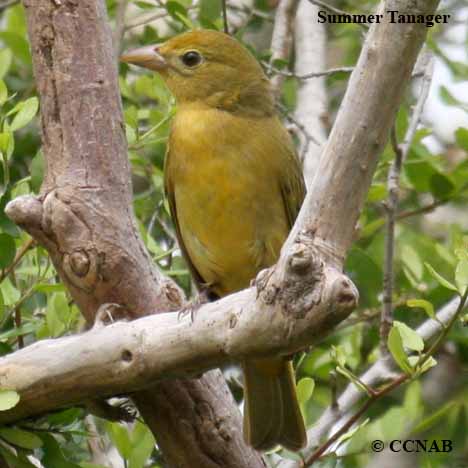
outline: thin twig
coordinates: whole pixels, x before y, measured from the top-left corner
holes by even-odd
[[[380,342],[382,353],[388,352],[387,345],[388,336],[393,322],[393,300],[392,300],[394,285],[394,258],[395,224],[398,210],[400,177],[402,166],[406,158],[415,135],[429,91],[432,79],[433,69],[433,63],[432,56],[428,53],[422,58],[425,62],[424,67],[424,73],[421,85],[420,93],[409,124],[403,143],[400,146],[397,141],[397,137],[395,128],[392,129],[391,136],[391,141],[395,154],[395,158],[390,168],[387,181],[388,197],[385,204],[386,210],[386,217],[385,258],[383,281],[383,292],[382,309],[380,329]]]
[[[279,69],[273,66],[272,64],[262,60],[262,65],[264,65],[268,71],[275,74],[279,74],[286,77],[292,77],[300,80],[304,80],[321,77],[328,76],[338,73],[351,73],[354,69],[354,67],[341,67],[333,68],[326,70],[318,72],[313,72],[302,75],[299,75],[293,72]]]
[[[306,129],[302,123],[295,119],[284,105],[278,102],[277,103],[277,107],[287,120],[289,121],[300,130],[303,134],[307,141],[305,147],[311,142],[317,145],[321,145],[320,144],[317,139]]]
[[[225,0],[221,0],[222,6],[223,22],[224,32],[227,34],[229,34],[228,18],[227,11],[227,7],[226,5],[227,1]]]
[[[400,212],[397,216],[397,220],[400,220],[415,216],[422,214],[428,213],[434,211],[438,207],[448,202],[450,199],[441,199],[433,202],[427,205],[417,208],[417,209]]]

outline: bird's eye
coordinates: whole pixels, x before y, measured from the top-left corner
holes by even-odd
[[[202,60],[202,56],[196,51],[188,51],[182,55],[181,59],[184,64],[185,65],[189,67],[194,67],[200,64]]]

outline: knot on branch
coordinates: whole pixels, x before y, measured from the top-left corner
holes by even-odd
[[[347,317],[351,311],[357,307],[359,299],[359,293],[353,282],[341,272],[331,285],[331,303],[333,310],[333,314],[334,318],[340,321]]]
[[[43,199],[30,196],[19,197],[8,204],[5,210],[10,219],[30,233],[38,242],[47,248],[57,268],[61,270],[73,285],[88,292],[94,290],[101,277],[100,271],[103,263],[103,255],[99,253],[93,241],[93,235],[90,228],[81,214],[79,201],[74,201],[71,195],[67,193],[66,189],[56,189],[45,195]]]
[[[42,214],[43,209],[41,201],[36,197],[28,195],[23,195],[11,201],[6,205],[5,212],[9,218],[19,226],[30,232],[41,228]]]
[[[280,263],[271,269],[261,271],[255,281],[258,295],[265,304],[271,305],[278,301],[281,305],[283,310],[296,318],[304,318],[309,310],[321,300],[324,264],[317,249],[312,244],[312,240],[305,236],[299,236],[286,256],[285,261]]]

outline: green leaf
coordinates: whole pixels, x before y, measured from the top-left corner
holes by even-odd
[[[446,176],[440,173],[436,173],[431,176],[429,184],[430,184],[430,190],[433,195],[438,199],[443,199],[449,196],[454,192],[455,186],[450,179]]]
[[[7,463],[8,468],[36,468],[36,465],[34,465],[27,459],[25,454],[21,453],[15,453],[11,450],[8,450],[5,446],[0,445],[0,452],[3,457]]]
[[[437,361],[431,356],[427,359],[426,359],[420,368],[418,368],[418,372],[420,373],[424,373],[425,372],[431,368],[437,365]],[[419,356],[409,356],[408,360],[410,364],[413,368],[419,364],[420,358]]]
[[[416,351],[421,352],[424,348],[424,342],[417,332],[412,329],[402,322],[394,321],[394,325],[398,330],[404,347]]]
[[[460,127],[456,130],[455,135],[456,141],[459,147],[465,150],[466,151],[468,151],[468,129],[466,128]]]
[[[1,287],[4,304],[7,306],[11,306],[15,305],[18,300],[20,299],[21,295],[20,291],[14,287],[9,277],[5,277],[0,286]]]
[[[312,378],[308,377],[303,377],[305,378],[300,379],[297,385],[297,396],[300,403],[304,404],[311,398],[315,386],[315,382]]]
[[[28,41],[21,35],[15,32],[5,31],[0,32],[0,38],[11,50],[15,59],[21,60],[24,64],[29,65],[31,64],[31,56]]]
[[[165,5],[168,13],[172,18],[180,22],[184,21],[180,18],[187,18],[187,9],[177,1],[168,1]]]
[[[433,305],[428,301],[421,299],[411,299],[406,302],[406,306],[413,308],[422,308],[430,318],[435,319],[436,317]]]
[[[200,0],[199,18],[213,22],[221,15],[221,0]]]
[[[433,410],[427,418],[420,422],[417,426],[412,428],[412,433],[417,434],[422,433],[426,431],[437,423],[440,428],[441,426],[441,421],[453,407],[459,404],[456,400],[451,400],[438,410],[434,412]]]
[[[0,428],[0,437],[12,444],[26,449],[33,450],[39,448],[43,445],[41,438],[34,434],[34,433],[16,428],[2,427],[4,428]]]
[[[452,93],[449,91],[447,87],[441,85],[440,89],[439,94],[443,102],[448,105],[451,106],[459,107],[463,109],[468,111],[468,105],[454,97]]]
[[[412,246],[408,244],[404,244],[401,248],[401,259],[404,264],[411,272],[418,281],[421,281],[423,274],[424,269],[423,264],[418,253]]]
[[[12,53],[10,49],[9,48],[5,48],[1,50],[0,51],[0,79],[3,79],[6,74],[8,71],[11,65],[12,59]]]
[[[116,447],[122,457],[127,460],[130,458],[132,450],[131,442],[127,428],[119,423],[108,422],[106,425],[106,428],[110,438]]]
[[[14,140],[13,135],[10,131],[7,131],[0,133],[0,152],[4,155],[6,155],[7,160],[9,159],[13,151],[14,147]]]
[[[0,411],[5,411],[10,409],[14,407],[18,403],[20,399],[20,395],[15,391],[11,390],[0,390]]]
[[[39,104],[37,97],[32,97],[21,103],[18,113],[15,116],[10,126],[10,130],[13,132],[27,125],[35,116],[38,110]]]
[[[10,265],[13,261],[15,257],[16,253],[16,245],[14,239],[9,235],[5,233],[0,233],[0,268],[5,268]]]
[[[411,373],[412,370],[408,362],[407,355],[404,349],[402,339],[399,330],[395,325],[391,329],[388,337],[387,346],[395,361],[402,370],[407,373]]]
[[[134,429],[131,435],[132,445],[133,446],[132,453],[129,460],[129,468],[144,468],[154,449],[155,444],[155,440],[153,435],[146,425],[138,421],[137,421]]]
[[[435,270],[429,263],[425,262],[425,265],[428,270],[433,277],[437,280],[440,285],[448,289],[453,291],[458,292],[458,290],[456,286],[451,283],[443,277],[438,273]]]
[[[343,349],[340,345],[336,346],[332,345],[331,350],[331,354],[332,358],[339,366],[344,367],[345,367],[346,363],[346,356]]]
[[[61,292],[62,293],[54,293],[52,297],[48,300],[46,315],[46,321],[49,332],[52,337],[57,337],[61,335],[66,330],[67,317],[69,313],[69,307],[67,302],[65,293]]]
[[[43,445],[42,449],[43,451],[43,456],[41,461],[45,468],[82,468],[76,464],[66,459],[62,451],[62,449],[55,438],[49,434],[41,434]]]
[[[42,184],[43,179],[45,170],[45,166],[43,154],[41,148],[33,158],[31,162],[30,169],[31,180],[30,185],[31,183],[31,189],[36,193],[38,193]]]
[[[382,183],[374,183],[370,188],[367,197],[367,202],[372,203],[378,202],[384,200],[387,196],[387,187]]]
[[[465,292],[465,291],[468,286],[468,260],[460,260],[457,265],[455,272],[455,281],[458,287],[458,290],[462,296]]]
[[[8,90],[6,86],[4,81],[0,79],[0,106],[2,106],[6,101],[8,97]]]

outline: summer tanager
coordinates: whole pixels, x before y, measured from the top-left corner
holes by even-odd
[[[162,44],[134,50],[124,55],[121,60],[157,71],[177,100],[177,110],[172,124],[165,164],[165,189],[181,249],[192,273],[200,287],[219,297],[246,288],[259,271],[275,263],[304,198],[305,188],[300,165],[291,139],[276,113],[269,82],[258,62],[238,41],[223,33],[205,30],[198,30],[179,35]],[[296,397],[293,367],[290,361],[280,356],[248,360],[242,363],[245,381],[244,435],[248,443],[262,451],[279,444],[296,451],[305,445],[306,438],[304,424]]]

